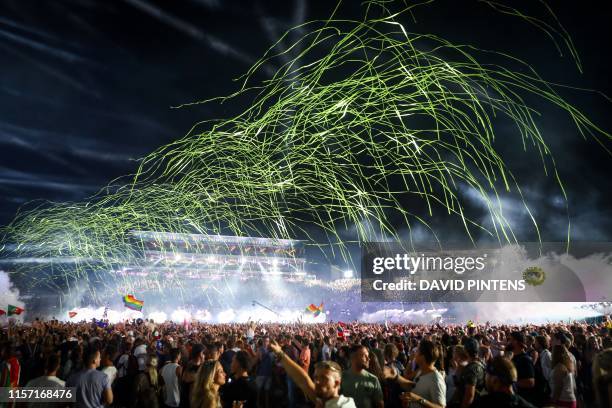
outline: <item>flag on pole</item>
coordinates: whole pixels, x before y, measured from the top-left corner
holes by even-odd
[[[318,317],[323,311],[323,303],[322,303],[318,306],[315,305],[311,303],[306,309],[305,311],[314,315],[314,317]]]
[[[144,301],[136,299],[133,295],[129,294],[125,296],[124,295],[123,299],[125,307],[126,307],[132,310],[141,311],[144,304]]]
[[[19,315],[26,310],[17,306],[11,305],[9,303],[8,308],[8,316],[17,315]]]
[[[343,341],[346,339],[347,335],[347,333],[346,324],[342,322],[338,322],[337,331],[337,338]]]

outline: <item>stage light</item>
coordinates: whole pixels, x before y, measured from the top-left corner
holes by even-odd
[[[352,278],[353,276],[353,271],[349,269],[348,269],[343,272],[343,278],[348,279]]]

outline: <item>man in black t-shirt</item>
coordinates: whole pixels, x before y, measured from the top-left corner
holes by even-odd
[[[473,406],[473,408],[488,408],[492,407],[499,408],[535,408],[535,406],[514,393],[512,386],[517,379],[517,371],[512,362],[503,357],[499,356],[492,360],[487,368],[486,381],[486,387],[489,393],[478,400]]]
[[[455,393],[451,399],[450,407],[469,407],[476,400],[477,400],[485,385],[485,374],[484,365],[478,360],[478,354],[480,347],[479,341],[474,338],[470,337],[463,342],[463,346],[468,356],[468,361],[466,366],[461,369],[458,377],[456,377],[456,386]]]
[[[517,393],[522,397],[528,401],[533,402],[538,398],[535,395],[535,367],[532,359],[525,351],[525,336],[520,332],[512,332],[510,338],[510,345],[512,348],[513,356],[512,360],[517,372],[517,381],[516,383]]]
[[[251,365],[251,359],[247,352],[241,350],[234,354],[231,364],[231,376],[229,380],[221,389],[221,397],[223,408],[232,408],[234,402],[243,402],[243,408],[252,408],[256,407],[257,401],[257,392],[256,385],[248,375]]]

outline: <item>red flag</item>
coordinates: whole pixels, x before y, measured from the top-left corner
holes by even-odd
[[[2,309],[0,309],[0,316],[7,314],[6,313],[6,311]]]
[[[68,311],[68,314],[70,318],[74,318],[77,314],[78,313],[74,311],[70,311],[69,313]]]

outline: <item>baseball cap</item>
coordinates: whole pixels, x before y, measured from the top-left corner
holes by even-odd
[[[465,340],[463,344],[465,350],[470,354],[477,354],[479,350],[480,346],[479,342],[475,339],[471,337]]]

